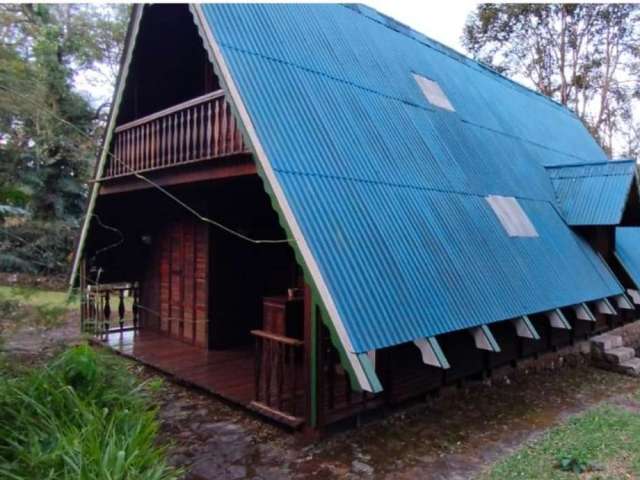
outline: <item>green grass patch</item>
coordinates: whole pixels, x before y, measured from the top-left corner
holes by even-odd
[[[62,292],[44,290],[33,288],[0,286],[0,331],[8,330],[9,332],[22,325],[30,325],[43,328],[50,328],[60,325],[64,320],[67,313],[70,309],[78,308],[79,304],[77,298],[69,299],[66,293]]]
[[[13,300],[23,304],[38,307],[57,307],[72,308],[79,305],[77,298],[73,298],[70,302],[66,292],[42,290],[34,288],[22,287],[0,286],[0,299]]]
[[[125,367],[122,360],[105,353],[98,353],[87,346],[80,346],[66,351],[46,367],[16,374],[3,373],[0,377],[0,478],[13,479],[38,479],[171,480],[179,478],[182,473],[166,465],[164,448],[157,445],[158,423],[155,412],[151,407],[150,392]]]
[[[635,478],[640,472],[640,415],[616,406],[602,406],[569,420],[566,424],[552,429],[540,439],[495,465],[482,478],[486,480],[537,479],[556,479],[560,480],[585,478],[594,479]]]

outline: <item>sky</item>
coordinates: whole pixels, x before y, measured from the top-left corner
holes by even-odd
[[[433,39],[465,54],[460,39],[467,16],[473,11],[478,2],[474,2],[463,0],[437,1],[392,1],[375,0],[362,2],[420,32]]]

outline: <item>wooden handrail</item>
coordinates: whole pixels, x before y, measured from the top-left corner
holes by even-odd
[[[101,177],[96,180],[111,179],[140,172],[145,172],[235,155],[248,153],[241,133],[222,90],[218,90],[179,104],[117,127],[113,142],[113,156],[109,161]]]
[[[262,330],[252,330],[251,334],[255,337],[254,399],[251,403],[251,407],[266,415],[284,422],[296,427],[302,423],[303,419],[297,415],[305,408],[300,402],[304,398],[300,387],[304,386],[299,379],[303,372],[304,341]]]
[[[263,330],[251,330],[250,333],[255,336],[281,343],[297,347],[305,345],[303,341],[293,338],[267,332]]]
[[[115,132],[118,133],[149,122],[156,119],[166,116],[179,111],[205,102],[209,100],[219,98],[224,96],[224,91],[222,89],[194,98],[159,111],[121,125],[115,128]]]

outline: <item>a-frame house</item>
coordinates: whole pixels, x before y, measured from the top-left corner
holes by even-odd
[[[638,195],[634,162],[611,162],[571,111],[369,8],[352,5],[197,5],[136,5],[133,9],[122,66],[73,266],[71,284],[81,288],[83,328],[114,349],[292,427],[320,428],[364,411],[400,401],[583,338],[633,318],[637,289]],[[632,232],[616,238],[621,225]]]

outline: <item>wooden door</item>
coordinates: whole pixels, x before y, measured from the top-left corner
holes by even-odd
[[[160,309],[159,329],[170,336],[201,347],[207,347],[208,329],[208,276],[209,254],[209,230],[207,225],[195,219],[188,218],[172,222],[163,228],[158,240],[159,256]]]

